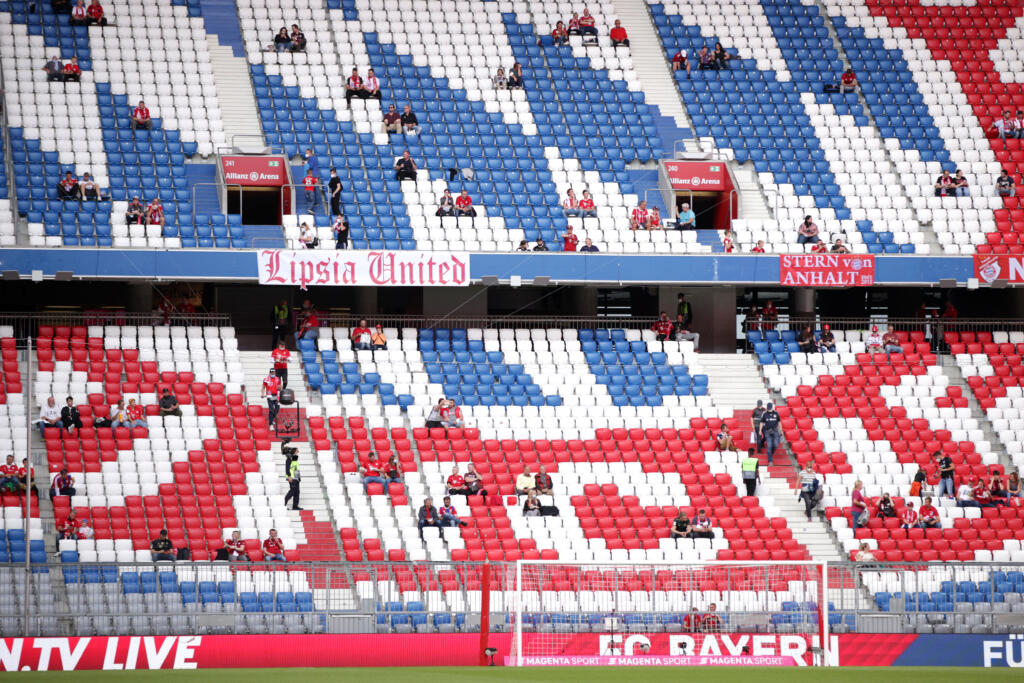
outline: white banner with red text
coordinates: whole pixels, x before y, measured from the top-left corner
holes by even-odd
[[[368,286],[381,287],[404,286],[427,287],[464,287],[470,284],[469,254],[465,252],[421,251],[331,250],[267,250],[258,251],[260,284],[297,286],[304,290],[311,286]]]

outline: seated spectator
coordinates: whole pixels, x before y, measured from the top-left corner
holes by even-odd
[[[562,234],[563,242],[563,252],[577,252],[578,238],[574,233],[572,225],[568,225],[565,233]]]
[[[55,400],[52,396],[47,399],[46,404],[41,407],[38,423],[41,435],[45,441],[45,429],[50,428],[62,429],[64,425],[61,420],[61,409],[56,406]]]
[[[681,205],[676,221],[676,228],[679,230],[688,230],[696,228],[696,218],[695,214],[691,209],[689,204],[684,202]]]
[[[685,318],[682,314],[678,314],[672,328],[672,334],[671,338],[677,341],[692,341],[694,345],[694,351],[698,350],[700,341],[700,334],[690,330]]]
[[[576,217],[580,215],[579,206],[579,202],[576,197],[573,189],[569,188],[566,193],[566,197],[562,202],[562,210],[564,215],[568,217]]]
[[[79,184],[79,197],[80,201],[87,201],[85,200],[98,201],[101,199],[101,193],[99,185],[93,179],[89,173],[84,173],[82,181]]]
[[[372,350],[372,333],[365,319],[361,319],[356,327],[352,330],[350,337],[354,350]]]
[[[58,540],[77,540],[80,522],[77,518],[77,513],[73,508],[64,520],[57,523]]]
[[[143,223],[146,214],[145,207],[140,200],[138,196],[133,196],[127,207],[125,215],[125,221],[127,225],[139,224]]]
[[[110,408],[109,415],[110,425],[112,428],[129,427],[130,423],[123,399],[119,399],[115,405]]]
[[[846,254],[850,253],[849,249],[846,246],[843,242],[841,238],[837,238],[830,249],[831,253]]]
[[[538,237],[536,244],[533,249],[534,252],[545,252],[549,251],[549,249],[542,238]]]
[[[632,211],[630,221],[630,229],[634,231],[638,229],[650,229],[649,216],[646,200],[641,200],[636,208]]]
[[[955,196],[956,190],[955,180],[948,170],[943,170],[942,174],[937,180],[935,184],[935,196]]]
[[[963,480],[957,490],[956,505],[961,508],[974,507],[980,507],[974,498],[974,489],[972,485],[975,481],[975,477],[968,477]]]
[[[275,561],[286,562],[284,551],[283,543],[277,534],[276,529],[271,528],[269,532],[268,538],[264,540],[262,544],[263,556],[264,561]]]
[[[403,134],[413,136],[417,135],[419,131],[419,126],[417,117],[412,111],[410,105],[405,105],[401,117],[401,121],[403,129]]]
[[[919,525],[923,528],[941,528],[938,510],[933,506],[931,497],[925,497],[919,511]]]
[[[375,460],[371,459],[365,465],[358,468],[358,472],[362,475],[362,480],[364,487],[364,492],[368,494],[368,488],[369,484],[376,483],[380,484],[386,488],[388,483],[382,475],[382,470],[387,464],[378,459]]]
[[[371,336],[371,350],[387,350],[387,337],[383,330],[382,324],[377,324],[373,333]]]
[[[442,196],[439,201],[439,205],[435,215],[443,217],[446,216],[455,216],[455,204],[449,189],[445,189]]]
[[[802,223],[798,227],[798,244],[816,243],[819,242],[818,227],[813,221],[811,216],[807,215]]]
[[[584,246],[580,248],[579,252],[595,253],[599,251],[598,247],[594,245],[590,238],[586,238],[585,241]]]
[[[1013,198],[1015,195],[1014,179],[1009,175],[1008,170],[1004,168],[996,180],[996,184],[997,194],[1004,197],[1008,196]]]
[[[879,353],[883,352],[882,340],[882,336],[879,334],[877,325],[873,325],[871,331],[866,340],[866,350],[870,353]]]
[[[276,35],[275,35],[272,47],[274,50],[280,52],[285,51],[289,51],[291,47],[291,39],[286,27],[282,27]]]
[[[390,134],[400,133],[402,129],[401,124],[401,115],[397,110],[394,104],[389,104],[388,111],[383,115],[382,132]]]
[[[294,53],[297,52],[303,52],[306,50],[307,40],[303,32],[299,29],[298,25],[294,24],[291,27],[289,50]]]
[[[498,67],[492,79],[493,87],[497,90],[503,90],[508,88],[508,81],[503,68]]]
[[[563,22],[559,20],[552,31],[552,36],[553,44],[557,46],[568,44],[569,40],[567,31]]]
[[[727,230],[723,236],[723,249],[724,253],[733,253],[735,250],[735,246],[732,231]]]
[[[59,57],[55,55],[44,65],[43,69],[47,74],[47,81],[64,81],[64,66]]]
[[[68,23],[72,26],[88,26],[88,12],[83,0],[77,0],[76,4],[71,10],[71,15]]]
[[[447,493],[450,495],[471,495],[471,492],[467,489],[465,479],[460,473],[458,465],[455,465],[450,476],[446,479]]]
[[[362,77],[359,74],[357,68],[353,68],[350,76],[346,82],[346,92],[345,97],[350,109],[352,97],[357,97],[361,99],[367,99],[367,94]]]
[[[169,538],[167,529],[162,529],[159,534],[151,543],[151,551],[152,561],[156,562],[163,561],[176,561],[176,552]]]
[[[135,130],[140,128],[148,130],[152,129],[153,123],[151,118],[149,109],[145,105],[144,101],[140,100],[138,104],[133,110],[131,115],[130,124],[131,129]]]
[[[18,468],[16,464],[14,455],[8,455],[4,464],[0,466],[0,493],[15,493],[19,490],[18,475]]]
[[[896,519],[897,515],[893,501],[888,493],[884,493],[877,503],[877,516],[882,519],[891,518]]]
[[[974,478],[972,493],[974,500],[979,508],[990,508],[996,506],[993,500],[992,492],[988,484],[979,477]]]
[[[78,63],[77,57],[72,57],[70,61],[63,66],[63,80],[66,82],[80,82],[81,73],[81,69]]]
[[[552,477],[547,473],[544,465],[540,465],[539,470],[535,478],[535,488],[538,494],[547,495],[552,495],[553,483]]]
[[[441,398],[436,405],[432,406],[431,410],[426,419],[425,424],[426,428],[442,428],[441,415],[441,410],[447,406],[446,399]]]
[[[1000,504],[1005,503],[1009,496],[1006,485],[997,471],[991,476],[989,484],[989,489],[993,498],[995,503]]]
[[[649,211],[649,224],[651,229],[658,230],[663,229],[662,220],[659,207],[652,207]]]
[[[182,412],[178,400],[174,394],[168,389],[164,387],[159,403],[160,417],[173,416],[182,417]],[[281,340],[281,344],[283,345],[284,340]]]
[[[717,68],[713,55],[713,54],[705,44],[698,52],[697,56],[698,60],[698,68],[701,70],[708,70]]]
[[[535,489],[535,478],[530,471],[529,466],[525,466],[523,473],[517,476],[515,483],[515,492],[519,495],[526,495]]]
[[[336,249],[347,249],[348,245],[349,224],[347,218],[343,215],[337,215],[333,224],[332,229],[336,243]]]
[[[226,559],[232,562],[245,560],[250,561],[244,542],[241,538],[240,530],[234,530],[231,535],[224,543],[224,550],[226,554]]]
[[[1012,118],[1009,109],[1003,112],[1002,118],[994,120],[992,124],[989,126],[988,130],[996,130],[1000,139],[1014,138],[1018,136],[1016,121]]]
[[[164,208],[158,197],[155,197],[149,204],[146,209],[146,216],[145,220],[148,225],[158,225],[164,228],[166,220],[164,214]]]
[[[717,435],[716,436],[716,444],[719,451],[723,451],[727,450],[738,453],[738,449],[734,442],[728,426],[725,422],[723,422]]]
[[[74,486],[75,481],[74,477],[69,474],[66,468],[62,468],[52,481],[49,494],[51,500],[56,496],[72,496],[76,495],[76,490]]]
[[[477,471],[474,463],[470,462],[467,465],[467,471],[464,477],[465,483],[465,487],[472,495],[479,495],[486,497],[488,494],[487,490],[483,488],[483,482],[481,477]]]
[[[751,248],[751,253],[757,253],[762,254],[766,253],[765,244],[763,240],[758,240],[754,247]]]
[[[970,195],[969,185],[967,180],[960,169],[956,169],[954,177],[954,191],[956,196],[961,197],[971,196]]]
[[[882,338],[882,343],[885,353],[902,353],[902,347],[898,335],[895,333],[894,326],[890,324]]]
[[[459,518],[455,508],[452,504],[449,496],[443,497],[443,505],[439,508],[438,513],[440,517],[440,522],[442,527],[466,527],[468,524]]]
[[[1021,481],[1018,472],[1012,472],[1007,479],[1007,494],[1009,498],[1021,498]]]
[[[697,516],[692,521],[692,525],[691,537],[696,538],[714,539],[714,534],[711,527],[711,520],[706,514],[705,509],[700,509]]]
[[[367,76],[364,82],[364,89],[366,93],[366,98],[380,100],[382,99],[381,85],[379,80],[375,75],[374,69],[370,68],[368,71]]]
[[[834,334],[831,331],[829,324],[825,324],[818,339],[818,350],[822,352],[835,352],[836,350]]]
[[[686,613],[682,620],[683,630],[690,633],[698,633],[701,629],[701,615],[697,607],[692,607],[690,611]]]
[[[598,43],[598,32],[596,28],[596,19],[590,14],[589,9],[585,8],[582,15],[579,19],[579,27],[580,35],[584,37],[584,43],[590,42],[594,44]],[[588,36],[591,40],[588,41]]]
[[[149,427],[145,418],[145,410],[142,406],[137,404],[135,399],[131,397],[126,408],[126,412],[129,422],[128,426],[132,428],[144,428]]]
[[[858,82],[855,74],[852,69],[848,69],[840,76],[840,80],[838,88],[840,93],[856,92],[858,86]]]
[[[684,510],[680,507],[677,517],[673,519],[671,530],[671,537],[676,540],[683,538],[689,538],[691,533],[691,527],[690,522]]]
[[[523,506],[522,512],[524,517],[539,517],[542,513],[542,507],[535,491],[531,490],[528,494]]]
[[[456,216],[461,217],[476,217],[476,212],[472,204],[472,199],[469,195],[467,190],[463,189],[455,200]]]
[[[857,552],[855,553],[854,560],[858,562],[866,562],[877,561],[875,556],[866,542],[862,542],[858,548]]]
[[[726,51],[720,42],[717,42],[712,53],[712,57],[718,69],[725,69],[729,67],[728,62],[736,57]]]
[[[77,200],[80,196],[78,183],[70,171],[67,171],[63,179],[58,182],[57,187],[57,191],[58,199],[63,200]]]
[[[516,250],[520,252],[526,252],[530,251],[528,244],[526,240],[521,240]]]
[[[381,473],[387,481],[388,485],[395,483],[402,483],[402,468],[395,454],[391,454],[388,459],[387,463],[381,471]]]
[[[418,509],[417,522],[420,538],[423,539],[423,528],[428,526],[437,528],[440,532],[441,527],[439,514],[436,508],[433,506],[431,498],[426,498],[422,506]]]
[[[656,341],[665,341],[671,339],[672,329],[673,325],[668,316],[667,312],[662,311],[659,316],[659,317],[652,325],[650,329],[656,333]]]
[[[394,169],[396,172],[396,180],[411,180],[415,181],[417,177],[417,168],[416,164],[411,157],[410,153],[407,149],[400,158],[395,162]]]
[[[79,540],[88,540],[94,538],[94,531],[91,524],[87,518],[81,518],[77,534]]]
[[[810,325],[805,325],[798,334],[797,341],[798,346],[801,352],[808,353],[815,351],[817,347],[815,336],[813,331]]]
[[[303,222],[300,227],[300,234],[299,239],[304,249],[314,249],[319,245],[319,241],[315,231],[305,222]]]
[[[87,8],[86,12],[88,25],[93,25],[106,26],[108,23],[103,9],[98,0],[91,0],[90,4]]]
[[[812,244],[810,249],[810,253],[821,254],[828,253],[829,249],[823,240]]]
[[[683,49],[679,49],[672,58],[672,67],[673,71],[681,71],[685,70],[688,78],[690,78],[691,66],[686,51]]]
[[[448,399],[446,406],[441,410],[442,422],[442,426],[446,428],[463,428],[464,422],[461,411],[453,399]]]
[[[616,18],[614,25],[609,34],[611,41],[613,47],[623,46],[628,48],[630,45],[626,29],[621,26],[621,21]]]
[[[595,203],[589,190],[584,190],[582,198],[579,203],[580,217],[597,218],[597,213]]]
[[[1024,139],[1024,110],[1017,109],[1014,119],[1014,122],[1016,137],[1020,139]]]
[[[508,72],[508,88],[512,89],[517,88],[524,88],[524,80],[522,66],[519,62],[515,62]]]
[[[912,501],[906,501],[904,510],[900,516],[901,526],[902,529],[920,528],[918,513],[914,509],[914,505]]]
[[[76,429],[81,429],[83,425],[81,418],[79,409],[74,404],[73,397],[69,396],[66,399],[66,405],[61,409],[60,420],[62,427],[66,429],[70,434],[74,434]]]
[[[958,312],[956,308],[951,301],[947,301],[944,309],[941,315],[942,318],[947,319],[956,319],[958,316]]]
[[[319,319],[316,309],[309,308],[302,311],[299,316],[298,328],[294,334],[297,347],[299,341],[303,339],[313,339],[315,344],[319,337]]]

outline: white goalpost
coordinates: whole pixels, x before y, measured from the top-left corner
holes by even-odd
[[[830,665],[828,582],[828,563],[805,561],[783,562],[574,562],[551,560],[521,560],[516,563],[509,606],[514,623],[508,664],[517,666],[550,665],[694,664],[699,665]]]

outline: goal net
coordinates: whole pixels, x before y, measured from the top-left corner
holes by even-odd
[[[518,561],[508,597],[513,630],[509,665],[595,665],[624,663],[622,658],[636,658],[632,665],[667,657],[695,657],[694,664],[778,664],[816,665],[828,662],[828,642],[824,637],[828,620],[828,606],[823,587],[828,583],[825,563],[801,562],[755,563],[704,562],[700,563],[576,563],[553,561]]]

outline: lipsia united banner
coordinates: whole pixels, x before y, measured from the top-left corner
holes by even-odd
[[[267,250],[258,251],[259,284],[299,286],[302,290],[312,286],[375,286],[465,287],[470,283],[469,254],[464,252],[442,252],[351,250]]]

